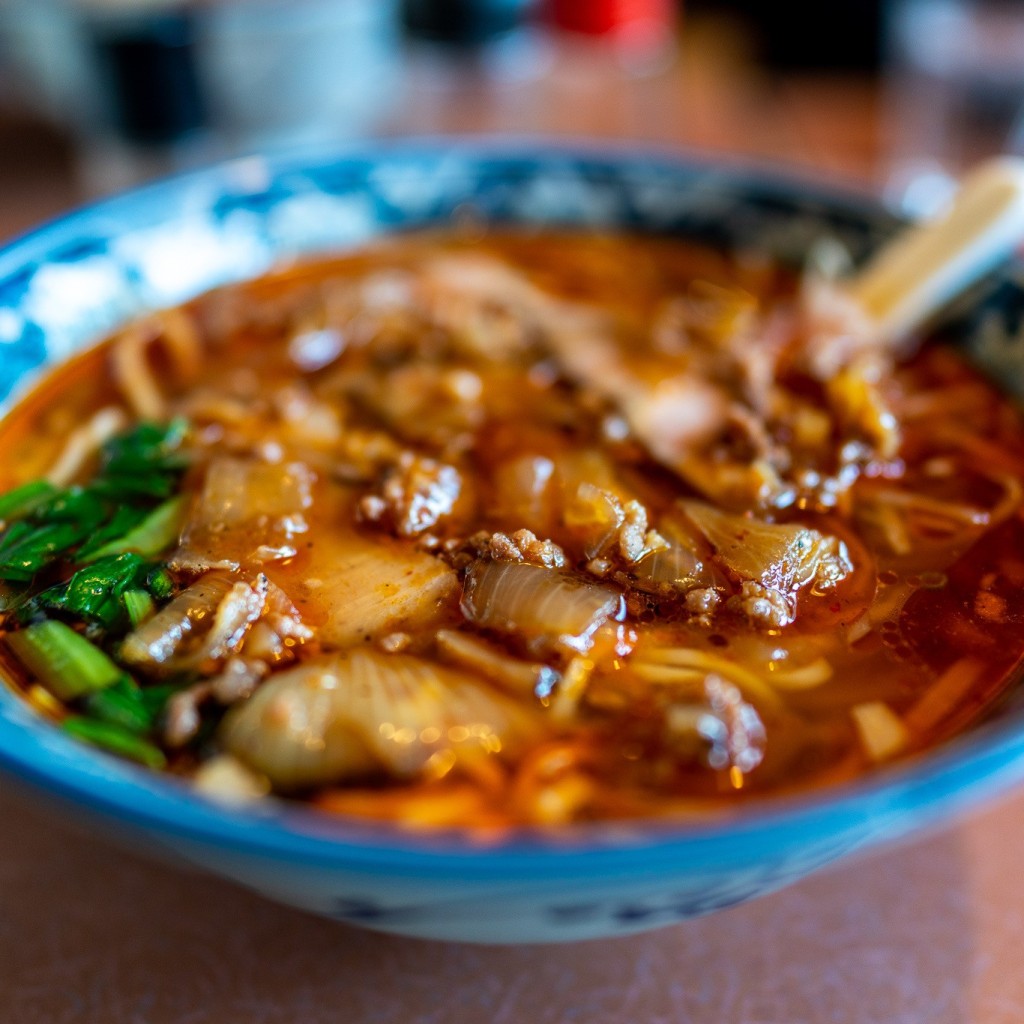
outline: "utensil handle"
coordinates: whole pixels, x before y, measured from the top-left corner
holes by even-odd
[[[1024,159],[1001,157],[983,163],[964,180],[945,214],[902,231],[892,242],[883,247],[848,284],[850,291],[887,338],[897,339],[920,325],[949,300],[970,286],[1024,241]]]

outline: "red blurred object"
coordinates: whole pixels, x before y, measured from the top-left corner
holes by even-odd
[[[548,0],[546,13],[550,22],[561,29],[590,35],[641,38],[663,35],[674,19],[676,4],[671,0]]]

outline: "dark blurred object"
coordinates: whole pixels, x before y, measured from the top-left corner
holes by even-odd
[[[101,80],[107,87],[104,91],[112,123],[126,141],[143,144],[166,144],[183,138],[203,129],[207,118],[200,85],[195,46],[195,24],[187,9],[147,15],[125,15],[92,18],[86,25],[93,38]]]
[[[410,37],[461,46],[477,46],[493,41],[519,28],[532,5],[532,0],[402,0],[401,17],[403,28]]]
[[[52,123],[25,111],[11,108],[5,102],[0,104],[0,201],[3,205],[0,220],[0,238],[5,239],[30,227],[81,200],[75,181],[75,150],[70,136]]]
[[[768,67],[781,71],[876,71],[881,64],[883,11],[886,0],[779,0],[773,3],[762,0],[687,0],[687,8],[709,15],[731,14],[741,19],[751,32],[757,58]]]

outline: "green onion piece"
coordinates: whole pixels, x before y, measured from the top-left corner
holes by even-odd
[[[154,600],[146,590],[137,589],[127,591],[123,594],[122,599],[133,628],[136,628],[154,615],[156,608]]]
[[[161,567],[152,571],[147,578],[145,586],[155,599],[164,600],[172,596],[174,589],[174,580],[166,568]]]
[[[156,746],[118,725],[81,716],[73,716],[64,720],[61,724],[64,731],[77,738],[97,747],[155,769],[160,769],[166,766],[166,757]]]
[[[186,498],[179,496],[162,503],[132,529],[119,538],[106,544],[89,556],[90,560],[97,559],[128,551],[133,551],[143,555],[156,555],[177,541],[184,515]]]
[[[69,701],[112,685],[122,678],[124,673],[104,652],[64,623],[56,620],[44,620],[7,635],[6,640],[11,650],[30,672],[59,699]]]
[[[74,573],[68,581],[46,589],[29,602],[30,608],[49,610],[96,625],[107,631],[116,631],[126,627],[128,615],[120,597],[127,591],[139,588],[151,568],[138,554],[126,553],[98,560]]]
[[[45,481],[34,481],[0,497],[0,579],[15,583],[30,583],[38,573],[60,560],[72,560],[83,564],[128,550],[154,555],[174,543],[184,514],[184,499],[174,497],[189,460],[183,444],[189,425],[182,419],[166,425],[144,423],[111,439],[102,447],[100,472],[85,486],[58,488]]]
[[[63,523],[77,525],[81,531],[82,538],[88,536],[107,519],[110,513],[109,501],[95,494],[91,488],[75,487],[56,492],[54,496],[41,503],[32,513],[32,520],[39,523]]]
[[[117,506],[110,517],[84,542],[75,554],[75,562],[86,563],[103,556],[103,552],[114,542],[119,540],[142,523],[152,511],[152,508],[137,504],[125,503]]]
[[[154,727],[157,715],[142,697],[142,689],[126,674],[121,680],[106,689],[90,694],[83,700],[83,706],[90,717],[118,726],[137,734],[146,734]]]
[[[16,582],[29,582],[44,567],[79,542],[83,532],[76,524],[62,523],[34,526],[25,521],[18,521],[7,530],[0,541],[0,579]]]
[[[58,489],[47,481],[38,480],[26,483],[12,490],[0,497],[0,519],[6,522],[23,517],[31,512],[42,503],[56,496]]]
[[[92,486],[102,490],[118,494],[138,494],[161,498],[169,497],[176,489],[177,481],[188,462],[188,457],[180,448],[188,427],[187,420],[177,419],[166,425],[143,422],[131,430],[112,438],[103,447],[101,473]]]

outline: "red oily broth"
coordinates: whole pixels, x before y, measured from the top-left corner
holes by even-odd
[[[948,348],[932,343],[898,360],[826,284],[673,240],[632,236],[497,233],[472,242],[449,236],[411,236],[213,292],[171,312],[157,313],[53,371],[0,425],[6,491],[59,470],[43,504],[13,516],[0,536],[0,571],[5,571],[4,664],[12,681],[42,711],[87,742],[192,777],[204,788],[309,801],[331,811],[396,818],[416,824],[490,825],[681,813],[854,777],[890,760],[921,752],[983,717],[1011,687],[1024,648],[1024,434],[1018,409]],[[70,492],[111,538],[98,556],[81,537],[33,570],[2,569],[15,540],[35,558],[34,537],[60,516]],[[88,693],[52,677],[44,657],[70,631],[114,667]],[[153,460],[156,495],[120,494],[112,445]],[[74,579],[108,580],[113,602],[99,611],[77,601]],[[113,504],[138,505],[119,536]],[[171,527],[152,551],[153,517]],[[137,620],[117,603],[132,589]]]

